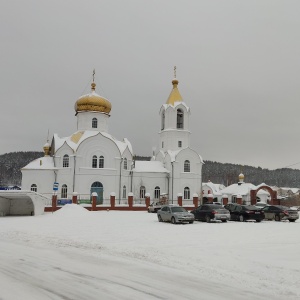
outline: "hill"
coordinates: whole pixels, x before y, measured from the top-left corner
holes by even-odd
[[[245,176],[245,181],[250,182],[256,185],[262,183],[272,186],[297,188],[300,187],[300,170],[287,168],[272,170],[259,168],[261,167],[244,166],[236,164],[222,163],[211,161],[205,161],[203,168],[203,182],[207,182],[209,180],[215,183],[220,183],[227,186],[238,181],[238,175],[242,172]],[[33,160],[43,156],[43,152],[33,152],[13,152],[1,155],[0,156],[0,185],[21,185],[21,169]],[[151,157],[135,156],[135,160],[150,160]]]

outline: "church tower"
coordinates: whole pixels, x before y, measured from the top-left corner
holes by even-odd
[[[159,132],[160,138],[160,145],[159,147],[162,152],[165,152],[169,150],[174,151],[180,150],[186,148],[190,146],[190,137],[189,124],[190,110],[183,100],[178,88],[178,84],[179,82],[176,78],[176,72],[175,77],[172,81],[173,88],[167,100],[166,104],[163,104],[160,110],[161,127],[161,131]],[[176,70],[176,67],[173,69]]]
[[[91,85],[91,92],[88,94],[82,96],[77,100],[75,104],[75,108],[77,119],[77,131],[84,131],[88,130],[93,131],[108,132],[108,120],[110,116],[109,114],[111,110],[111,103],[105,98],[99,95],[95,91],[96,85],[94,81],[94,77],[95,73],[93,73],[93,81]]]

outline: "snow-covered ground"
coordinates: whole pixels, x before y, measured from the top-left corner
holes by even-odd
[[[157,215],[144,212],[133,212],[109,211],[90,212],[77,205],[67,205],[59,211],[33,217],[0,217],[0,300],[19,300],[70,299],[74,300],[125,299],[253,299],[300,299],[300,220],[294,223],[266,221],[259,223],[241,223],[237,222],[219,223],[200,223],[177,225],[157,222]]]

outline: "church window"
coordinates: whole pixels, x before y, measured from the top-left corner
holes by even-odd
[[[190,191],[189,187],[185,187],[184,190],[184,199],[186,199],[186,200],[190,199]]]
[[[178,109],[177,112],[177,129],[183,129],[183,111],[180,109]]]
[[[159,199],[160,197],[160,187],[156,186],[154,192],[154,197],[155,199]]]
[[[164,142],[162,142],[162,148],[164,148]]]
[[[124,169],[127,170],[127,158],[124,158]]]
[[[65,184],[63,184],[61,190],[61,198],[67,198],[67,185]]]
[[[178,141],[178,147],[181,148],[182,146],[182,141]]]
[[[185,160],[184,165],[184,172],[190,172],[190,161],[189,160]]]
[[[34,192],[37,192],[37,185],[36,184],[32,184],[30,190]]]
[[[105,157],[101,156],[99,158],[99,168],[104,168],[104,158]]]
[[[97,128],[98,121],[97,118],[93,118],[92,121],[92,128]]]
[[[65,168],[69,167],[69,155],[65,154],[63,157],[63,168]]]
[[[92,168],[97,168],[97,157],[95,154],[92,159]]]
[[[144,199],[145,197],[146,190],[144,186],[141,186],[140,189],[140,199]]]
[[[126,187],[124,184],[123,189],[123,199],[126,199]]]
[[[164,130],[165,126],[165,112],[163,112],[162,114],[162,118],[161,122],[162,120],[161,126],[161,130]]]

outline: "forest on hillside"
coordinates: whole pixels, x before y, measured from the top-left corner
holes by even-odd
[[[203,170],[203,182],[210,181],[214,183],[224,184],[226,186],[238,182],[238,175],[242,172],[245,176],[245,182],[249,182],[257,185],[263,183],[272,186],[296,188],[300,188],[300,170],[287,168],[273,170],[265,169],[242,165],[216,162],[212,161],[204,161]],[[13,152],[1,155],[0,156],[0,185],[21,185],[21,168],[22,168],[35,159],[44,156],[44,152]],[[150,157],[140,156],[135,155],[134,160],[150,160]]]

